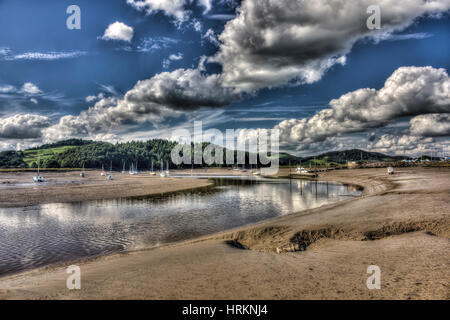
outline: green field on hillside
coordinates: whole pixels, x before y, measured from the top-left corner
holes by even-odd
[[[27,163],[27,165],[31,167],[31,166],[34,161],[37,165],[38,159],[40,156],[41,163],[47,159],[50,158],[55,155],[63,152],[69,149],[75,148],[77,146],[62,146],[60,147],[51,148],[45,149],[39,149],[35,150],[33,149],[24,151],[24,156],[23,160]]]

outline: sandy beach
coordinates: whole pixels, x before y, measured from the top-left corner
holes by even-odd
[[[450,299],[450,169],[406,168],[397,170],[395,175],[388,176],[385,169],[338,170],[321,174],[320,179],[354,184],[364,187],[363,196],[220,233],[153,249],[113,255],[91,260],[76,262],[81,268],[81,290],[67,290],[66,285],[66,265],[49,267],[0,278],[0,299],[7,299],[415,299]],[[93,177],[84,186],[74,183],[62,187],[54,185],[29,192],[29,188],[1,190],[0,203],[4,206],[30,205],[46,201],[64,201],[89,198],[89,194],[104,197],[136,196],[156,192],[174,191],[189,187],[205,187],[209,181],[196,179],[166,179],[163,186],[157,178],[142,178],[142,182],[130,184],[128,176],[105,188],[107,182]],[[381,290],[370,290],[366,288],[367,268],[372,264],[381,268]]]
[[[186,178],[182,179],[170,178],[160,178],[159,173],[155,176],[151,176],[147,173],[142,173],[137,176],[131,176],[127,174],[113,173],[114,180],[110,181],[100,175],[100,171],[85,171],[85,178],[80,177],[81,172],[73,171],[68,172],[43,172],[46,182],[39,185],[34,184],[32,179],[36,174],[33,172],[20,172],[0,173],[0,207],[17,207],[28,206],[47,203],[64,202],[74,202],[92,200],[121,198],[124,197],[135,197],[161,194],[209,186],[211,183],[204,179],[194,179]]]

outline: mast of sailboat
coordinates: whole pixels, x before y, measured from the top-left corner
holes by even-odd
[[[80,175],[83,179],[85,176],[85,161],[83,161],[83,165],[81,174]]]
[[[46,181],[40,176],[40,155],[38,155],[38,165],[37,176],[33,178],[34,182],[42,182]]]
[[[289,159],[289,179],[292,179],[291,168],[291,162]]]

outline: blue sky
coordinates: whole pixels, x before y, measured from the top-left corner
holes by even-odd
[[[164,72],[171,72],[178,69],[197,70],[202,57],[214,57],[227,40],[207,37],[221,35],[227,22],[235,19],[240,4],[231,0],[212,0],[209,12],[200,1],[186,1],[181,11],[186,14],[182,20],[170,13],[170,8],[150,10],[149,5],[142,10],[124,0],[68,1],[0,0],[0,149],[22,148],[46,141],[53,136],[39,131],[58,124],[62,117],[69,115],[76,117],[103,99],[112,98],[118,101],[104,102],[113,107],[141,80],[150,79]],[[128,117],[124,120],[112,121],[115,125],[91,131],[92,124],[79,132],[71,129],[58,130],[64,137],[68,131],[74,136],[110,140],[146,139],[160,136],[168,137],[174,128],[189,126],[194,119],[203,120],[205,128],[212,127],[222,130],[244,128],[252,129],[276,127],[282,120],[311,118],[319,111],[330,107],[330,101],[362,88],[381,89],[388,78],[400,67],[426,67],[448,70],[450,53],[449,48],[450,19],[446,10],[440,10],[438,18],[418,15],[401,30],[388,30],[384,40],[361,36],[345,54],[346,60],[344,65],[336,63],[327,68],[317,80],[307,81],[299,77],[294,81],[270,80],[268,85],[251,85],[251,89],[225,84],[239,91],[238,98],[232,96],[227,103],[220,103],[220,107],[203,104],[190,108],[162,106],[162,116],[138,119]],[[450,112],[448,104],[431,112],[407,112],[373,125],[363,125],[351,130],[323,136],[308,142],[300,136],[298,141],[289,136],[283,144],[286,150],[301,155],[354,146],[393,153],[429,151],[428,145],[433,145],[445,151],[448,146],[448,130],[435,134],[411,135],[410,122],[413,117],[431,113],[445,115]],[[107,39],[104,35],[107,27],[119,21],[133,30],[132,41]],[[66,9],[73,3],[81,8],[81,30],[67,30],[66,25]],[[384,135],[392,141],[406,134],[415,137],[415,145],[398,149],[390,145],[390,150],[382,143],[375,145]],[[9,126],[21,124],[18,115],[38,115],[45,118],[24,121],[25,126],[37,124],[37,134],[21,134],[20,130]],[[204,75],[222,74],[222,70],[229,62],[229,57],[217,62],[205,63]],[[367,135],[375,136],[368,142]],[[303,64],[295,59],[296,66]],[[249,28],[245,34],[255,31]],[[248,49],[242,44],[242,52]],[[338,141],[329,140],[338,137]]]

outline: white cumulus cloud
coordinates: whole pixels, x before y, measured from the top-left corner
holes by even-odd
[[[421,115],[411,119],[410,123],[411,125],[410,130],[412,134],[420,136],[427,136],[431,137],[442,136],[450,136],[450,113],[445,114],[435,114]]]
[[[179,53],[173,54],[171,54],[168,58],[163,60],[163,68],[168,68],[170,65],[172,61],[177,61],[183,59],[183,55],[180,51]]]
[[[21,89],[21,92],[32,95],[38,94],[42,92],[36,85],[30,82],[25,82]]]
[[[166,15],[175,18],[178,22],[183,22],[187,20],[189,16],[189,12],[185,11],[185,5],[189,0],[127,0],[127,3],[138,10],[144,11],[148,14],[152,14],[161,11]]]
[[[344,133],[359,132],[369,128],[373,128],[386,125],[392,120],[402,117],[433,113],[450,113],[450,79],[445,69],[437,69],[430,67],[400,67],[386,81],[383,87],[379,90],[366,88],[350,92],[330,101],[330,107],[319,112],[311,118],[285,120],[276,126],[280,131],[280,138],[287,143],[310,143],[323,140],[332,136]]]
[[[416,136],[406,135],[385,134],[375,143],[369,146],[369,149],[372,151],[391,154],[408,155],[415,155],[424,154],[430,152],[431,145],[434,141],[433,138],[428,137],[428,138]]]
[[[14,86],[10,85],[4,85],[0,86],[0,93],[12,93],[17,91],[17,90]]]
[[[104,34],[101,38],[101,39],[106,40],[113,40],[131,42],[134,32],[133,28],[121,22],[117,21],[108,26],[104,33]]]

